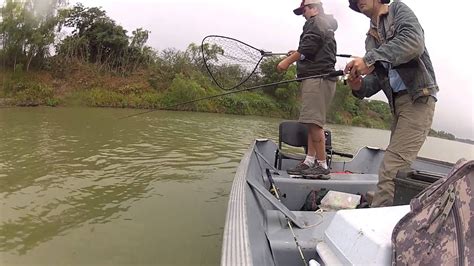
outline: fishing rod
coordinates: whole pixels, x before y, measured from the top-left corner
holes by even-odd
[[[290,221],[287,216],[285,216],[287,223],[292,234],[298,250],[301,258],[305,266],[307,266],[308,265],[305,258],[300,245],[295,234],[292,226]],[[278,188],[277,188],[269,169],[267,167],[266,169],[266,174],[268,178],[270,185],[270,191],[277,199],[277,200],[281,202],[280,197],[278,192]]]
[[[339,71],[334,71],[329,73],[299,78],[271,83],[267,84],[259,85],[247,88],[237,90],[229,91],[219,94],[203,97],[196,99],[187,101],[166,106],[160,109],[167,109],[174,108],[178,106],[194,103],[199,101],[211,99],[240,92],[246,91],[250,91],[261,88],[275,86],[277,85],[306,80],[306,79],[321,78],[325,78],[341,76],[345,75],[342,70],[337,70]],[[124,119],[156,111],[159,109],[154,109],[146,111],[126,116],[118,119]]]

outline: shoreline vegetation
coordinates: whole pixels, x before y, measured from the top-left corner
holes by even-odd
[[[191,43],[184,52],[172,48],[157,51],[146,45],[150,31],[139,28],[133,31],[130,35],[101,9],[94,7],[85,7],[80,3],[70,8],[64,0],[57,0],[43,13],[34,12],[37,2],[32,0],[22,1],[7,0],[1,8],[0,33],[0,106],[81,106],[149,109],[163,109],[277,117],[285,119],[296,119],[298,115],[298,83],[294,82],[247,92],[242,92],[175,107],[171,109],[166,107],[181,103],[226,92],[215,85],[207,73],[202,58],[202,52],[207,57],[214,57],[223,50],[217,46],[201,46]],[[353,97],[351,90],[340,80],[328,116],[329,123],[372,128],[389,129],[391,121],[390,109],[386,102],[375,100],[360,100]],[[273,57],[264,59],[258,70],[241,88],[294,79],[297,73],[294,65],[285,73],[277,73],[275,67],[281,58]],[[227,66],[219,70],[229,82],[235,84],[235,79],[245,70],[235,66]],[[474,144],[473,140],[459,139],[449,132],[430,130],[430,136]]]

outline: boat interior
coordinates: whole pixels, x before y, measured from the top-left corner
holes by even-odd
[[[283,142],[280,133],[280,139],[278,144],[266,139],[256,140],[248,160],[248,165],[245,170],[246,183],[245,192],[249,239],[251,241],[252,253],[261,255],[252,257],[254,265],[305,265],[297,248],[296,241],[298,242],[307,261],[314,259],[323,265],[320,256],[321,250],[316,251],[316,247],[320,242],[324,242],[324,234],[336,212],[332,211],[301,211],[309,193],[313,190],[325,189],[367,196],[371,191],[375,191],[378,178],[377,172],[385,151],[378,148],[365,147],[361,149],[353,156],[333,151],[329,141],[326,145],[331,174],[329,180],[307,179],[290,175],[285,171],[300,162],[301,157],[288,155],[282,156],[285,152],[282,146]],[[452,165],[429,159],[419,158],[413,165],[413,169],[427,170],[446,175]],[[271,192],[271,179],[273,179],[279,199]],[[305,135],[297,137],[306,140]],[[288,224],[290,220],[291,229]]]

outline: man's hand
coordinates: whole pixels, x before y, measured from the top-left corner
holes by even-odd
[[[349,86],[352,90],[356,91],[360,90],[360,89],[362,85],[363,80],[361,76],[353,77],[352,77],[349,75],[347,82]]]
[[[357,57],[354,59],[346,65],[344,72],[346,74],[348,74],[347,82],[352,90],[356,91],[360,90],[363,80],[362,76],[365,75],[369,74],[374,70],[374,66],[372,66],[368,67],[363,58]]]
[[[357,57],[347,64],[345,68],[344,73],[349,74],[349,77],[355,78],[362,75],[366,75],[371,73],[374,70],[374,66],[372,66],[368,67],[363,58]]]

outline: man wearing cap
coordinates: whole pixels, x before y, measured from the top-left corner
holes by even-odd
[[[393,205],[394,189],[394,179],[399,169],[410,167],[415,159],[431,128],[438,88],[433,67],[425,43],[423,30],[417,18],[411,9],[400,1],[395,1],[389,5],[390,0],[349,0],[349,5],[352,10],[365,14],[370,20],[370,27],[365,41],[366,54],[361,58],[356,58],[346,65],[345,72],[349,74],[348,83],[354,95],[359,98],[369,97],[381,90],[385,93],[391,107],[393,118],[390,142],[387,148],[379,170],[379,180],[372,204],[373,207]]]
[[[280,62],[277,67],[278,71],[286,71],[292,63],[297,62],[297,76],[299,78],[330,73],[335,70],[336,54],[336,44],[334,32],[337,28],[337,21],[330,15],[325,14],[322,4],[320,0],[303,0],[298,8],[293,11],[297,15],[303,15],[306,21],[303,27],[303,31],[300,37],[299,46],[296,51],[290,51],[287,57]],[[303,175],[312,178],[319,178],[323,176],[327,176],[330,172],[326,161],[325,142],[325,137],[323,128],[326,121],[326,113],[335,94],[336,86],[336,78],[330,78],[326,79],[318,78],[304,79],[300,84],[301,94],[301,105],[299,121],[308,125],[308,153],[305,160],[292,169],[287,170],[288,174]]]

